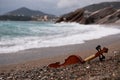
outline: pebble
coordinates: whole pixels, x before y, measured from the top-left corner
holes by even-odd
[[[89,69],[90,67],[90,65],[87,65],[86,68]]]
[[[86,64],[78,64],[70,65],[65,67],[61,67],[56,69],[47,67],[47,66],[42,67],[38,68],[34,68],[30,70],[26,71],[22,71],[18,70],[17,71],[13,70],[11,72],[5,73],[4,72],[0,73],[0,80],[105,80],[114,79],[112,80],[116,79],[120,80],[120,75],[119,77],[120,71],[120,62],[117,60],[120,60],[120,55],[119,55],[112,57],[112,59],[109,59],[103,62],[97,61],[92,61],[92,63]],[[113,52],[116,54],[119,52]]]
[[[3,77],[0,77],[0,80],[3,80]]]

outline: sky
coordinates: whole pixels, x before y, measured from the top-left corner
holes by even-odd
[[[0,14],[3,14],[10,11],[23,7],[27,7],[27,8],[35,10],[39,10],[46,13],[57,15],[61,15],[65,13],[67,13],[74,10],[78,8],[81,8],[86,6],[92,4],[103,2],[119,1],[120,1],[120,0],[0,0]]]

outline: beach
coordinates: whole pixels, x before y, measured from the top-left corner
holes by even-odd
[[[58,79],[63,80],[61,79],[65,78],[65,80],[95,80],[93,79],[101,80],[99,79],[103,80],[105,78],[109,79],[111,78],[116,79],[120,79],[119,72],[120,74],[119,67],[119,57],[115,58],[114,53],[115,52],[117,51],[118,53],[116,54],[120,54],[119,52],[120,50],[120,34],[115,34],[107,36],[101,38],[90,40],[86,40],[84,43],[67,45],[53,47],[38,48],[34,48],[23,50],[17,52],[11,53],[6,53],[0,54],[0,79],[4,79],[8,80],[12,79],[26,79],[24,80],[39,79],[37,78],[45,80],[52,79],[50,80]],[[105,47],[109,49],[108,53],[105,53],[106,58],[105,62],[100,62],[98,58],[95,59],[91,61],[87,64],[80,64],[80,63],[63,67],[61,67],[57,69],[55,69],[47,67],[49,64],[57,62],[64,63],[66,58],[71,55],[77,55],[81,57],[84,59],[89,56],[96,53],[98,51],[95,49],[97,45],[101,45],[102,48]],[[113,72],[108,70],[110,69],[114,70]],[[109,27],[113,27],[111,24]],[[90,70],[88,66],[92,66],[90,68]],[[93,74],[96,72],[97,75]],[[118,27],[116,28],[119,28],[119,25],[117,25]],[[82,71],[83,71],[83,73],[79,73]],[[74,76],[71,78],[72,74]],[[102,74],[106,74],[107,75],[102,75]],[[32,75],[34,75],[33,79],[32,76]],[[96,67],[101,66],[98,68]],[[96,69],[96,70],[93,69],[95,68]],[[61,76],[58,75],[62,74],[61,75]],[[114,66],[109,66],[112,65]],[[94,67],[94,68],[91,68],[92,67]],[[102,70],[104,69],[105,71]],[[23,74],[25,75],[20,75]],[[38,75],[39,73],[39,77]],[[70,71],[72,72],[69,72]],[[69,73],[66,73],[67,72]],[[87,74],[88,73],[90,74]]]
[[[85,41],[87,42],[83,44],[72,45],[59,47],[59,48],[47,48],[44,50],[48,53],[54,53],[48,56],[43,55],[41,59],[41,56],[38,56],[40,52],[42,50],[40,49],[34,49],[26,51],[23,51],[21,52],[23,53],[7,54],[1,56],[0,54],[0,59],[4,58],[5,59],[1,65],[0,70],[0,79],[11,80],[17,79],[18,80],[20,79],[25,80],[32,80],[36,79],[45,80],[56,80],[54,79],[65,80],[105,80],[103,79],[110,80],[119,80],[120,78],[119,74],[120,74],[120,52],[120,34],[116,34],[118,35],[113,35],[106,37],[94,40],[89,41]],[[98,45],[99,43],[102,47],[106,47],[110,50],[108,51],[110,52],[106,53],[105,52],[106,60],[102,62],[100,62],[98,58],[97,58],[93,60],[88,63],[84,64],[79,64],[81,63],[66,66],[55,69],[56,68],[51,68],[47,67],[48,64],[61,61],[59,62],[63,63],[66,58],[70,55],[72,54],[81,56],[83,59],[88,56],[97,52],[95,49],[96,45]],[[27,52],[32,53],[25,56],[20,57],[21,55]],[[64,53],[60,55],[56,55],[54,54],[58,52]],[[33,56],[33,54],[36,54],[37,56]],[[70,52],[71,51],[73,52]],[[36,52],[38,53],[35,53]]]
[[[56,1],[48,0],[38,0],[34,1],[30,0],[16,1],[15,0],[7,1],[1,0],[0,3],[2,4],[0,8],[0,80],[120,80],[120,1],[116,0],[101,0],[97,1],[93,0],[94,1],[86,0],[87,1],[81,0],[72,0],[69,3],[69,0],[60,0]],[[10,4],[10,2],[14,3],[16,4]]]
[[[107,47],[109,49],[109,53],[104,55],[109,56],[111,56],[112,52],[116,50],[119,50],[120,48],[120,34],[116,34],[118,35],[113,35],[105,37],[98,39],[87,41],[83,44],[69,45],[67,46],[55,47],[35,49],[26,50],[11,54],[0,54],[0,66],[3,68],[0,68],[1,69],[6,70],[7,66],[15,67],[18,66],[16,67],[21,67],[22,70],[24,66],[25,67],[30,67],[30,68],[38,66],[40,67],[41,66],[46,66],[51,63],[58,62],[60,61],[61,63],[64,62],[64,61],[68,56],[72,54],[81,56],[83,59],[87,57],[92,54],[95,54],[97,52],[95,48],[97,45],[101,45],[103,47]]]

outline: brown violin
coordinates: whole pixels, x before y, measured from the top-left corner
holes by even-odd
[[[62,64],[60,64],[60,62],[53,63],[48,65],[49,67],[56,68],[63,66],[65,66],[78,63],[82,63],[82,64],[88,61],[95,59],[97,57],[99,57],[100,62],[101,61],[105,60],[105,55],[104,57],[103,53],[107,53],[108,52],[108,48],[105,48],[105,46],[102,50],[100,45],[99,44],[96,48],[96,49],[98,52],[97,53],[90,56],[84,59],[83,60],[80,56],[74,55],[70,55],[66,60],[65,58],[65,62]]]

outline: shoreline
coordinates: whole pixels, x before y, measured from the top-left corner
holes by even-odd
[[[98,45],[102,45],[100,46],[104,47],[115,43],[112,42],[119,42],[120,37],[120,33],[118,34],[112,35],[104,37],[97,39],[96,39],[85,41],[85,43],[78,44],[68,45],[53,47],[37,48],[29,49],[20,51],[13,53],[6,53],[0,54],[0,65],[2,65],[2,61],[4,61],[1,59],[5,58],[12,59],[14,57],[14,59],[19,59],[17,58],[21,59],[22,58],[23,60],[27,60],[28,57],[28,60],[34,59],[32,60],[42,58],[42,59],[46,58],[50,58],[63,55],[69,55],[74,53],[78,53],[83,52],[90,51],[94,50],[92,51],[96,52],[95,47]],[[83,57],[87,57],[88,56],[84,56],[83,54]],[[12,57],[12,58],[8,58],[11,57]],[[82,56],[82,54],[80,55]],[[24,57],[25,55],[25,59]]]
[[[101,45],[103,47],[107,47],[109,50],[109,54],[104,54],[107,56],[111,56],[113,51],[118,50],[120,50],[120,34],[116,34],[118,35],[113,35],[105,37],[98,39],[91,40],[84,42],[86,43],[80,44],[70,45],[58,47],[43,48],[33,49],[22,51],[18,52],[20,53],[6,54],[0,54],[0,70],[1,72],[6,71],[12,70],[13,69],[17,69],[19,70],[24,69],[22,70],[30,69],[34,67],[41,67],[46,66],[51,63],[58,62],[58,61],[62,63],[64,62],[64,61],[69,55],[74,54],[81,56],[83,59],[87,57],[92,54],[94,54],[98,51],[95,50],[95,48],[97,45]],[[97,59],[99,58],[95,59],[95,60],[99,60]]]
[[[26,70],[24,71],[37,67],[35,68],[40,67],[46,66],[51,63],[58,62],[63,63],[66,58],[70,55],[72,55],[72,54],[81,56],[83,59],[87,57],[92,54],[95,54],[96,53],[96,49],[94,48],[98,45],[101,45],[103,47],[107,47],[109,50],[109,54],[105,54],[105,56],[109,56],[113,55],[113,51],[118,50],[120,51],[120,33],[118,34],[112,35],[103,37],[98,39],[96,39],[85,41],[85,43],[80,44],[68,45],[56,47],[40,48],[31,49],[20,51],[15,53],[1,54],[0,55],[0,72],[5,72],[13,70]],[[109,24],[109,27],[113,27],[114,24]],[[115,27],[120,29],[119,25],[118,25]],[[95,60],[99,60],[97,59],[99,58],[95,59]]]

